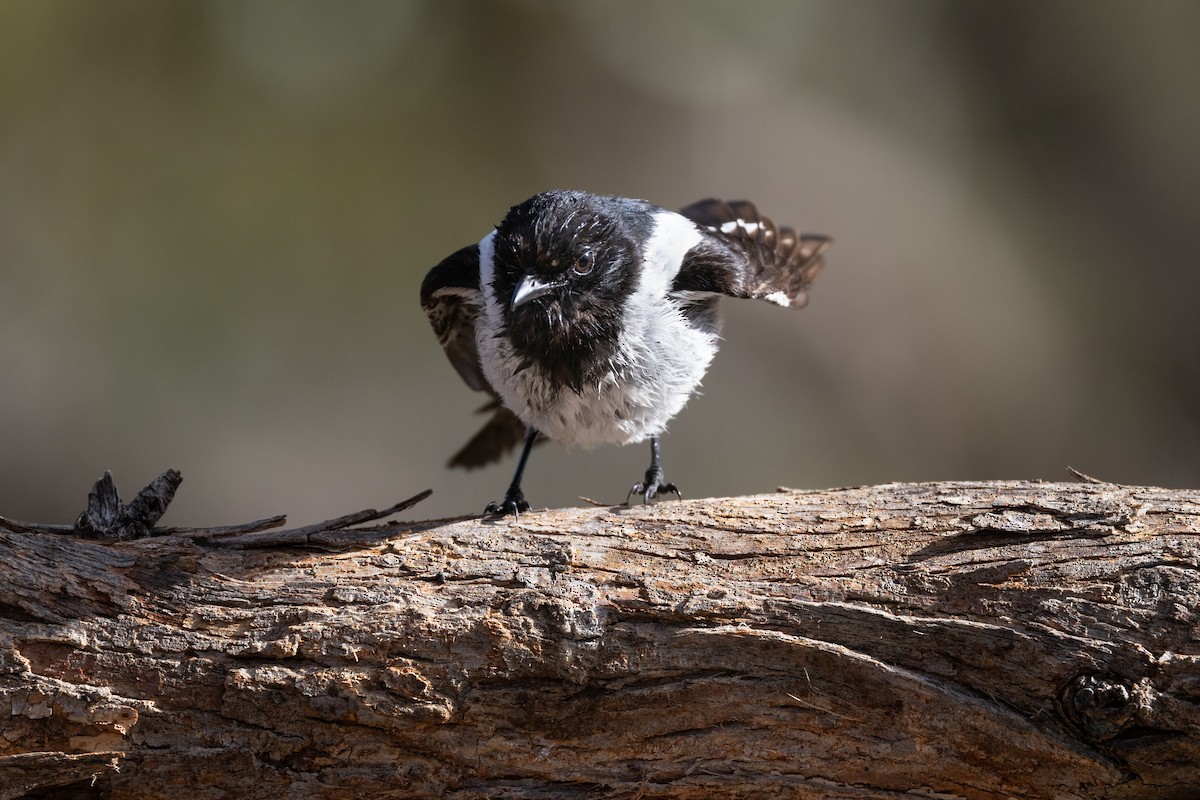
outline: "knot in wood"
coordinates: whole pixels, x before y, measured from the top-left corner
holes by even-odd
[[[1114,738],[1135,721],[1137,706],[1131,684],[1126,680],[1110,675],[1088,674],[1084,673],[1075,677],[1062,692],[1060,703],[1064,716],[1091,741],[1106,741]]]

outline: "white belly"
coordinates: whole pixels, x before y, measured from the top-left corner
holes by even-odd
[[[485,375],[510,410],[551,439],[564,444],[585,446],[634,443],[664,432],[668,421],[680,411],[698,386],[717,350],[717,331],[694,329],[665,303],[656,309],[638,308],[626,314],[624,330],[617,355],[598,379],[576,392],[568,388],[555,389],[536,364],[520,370],[521,361],[513,355],[508,337],[479,336],[477,342]]]

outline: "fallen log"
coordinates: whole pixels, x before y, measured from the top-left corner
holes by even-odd
[[[898,798],[1185,798],[1200,794],[1200,492],[1092,483],[987,482],[896,485],[615,507],[539,511],[504,520],[458,519],[309,532],[302,538],[206,537],[186,532],[109,543],[27,529],[0,533],[0,710],[0,800],[31,798],[301,798]]]

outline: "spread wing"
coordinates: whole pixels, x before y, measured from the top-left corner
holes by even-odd
[[[832,241],[828,237],[816,235],[802,235],[787,227],[779,228],[769,218],[762,216],[751,202],[705,199],[681,209],[681,214],[705,229],[708,236],[688,253],[672,286],[673,291],[681,293],[722,294],[740,298],[763,299],[787,308],[801,308],[807,303],[807,290],[822,267],[822,254]]]
[[[476,323],[482,308],[482,295],[479,283],[479,245],[471,245],[456,252],[431,269],[423,281],[420,294],[421,304],[439,341],[457,372],[473,390],[488,392],[493,400],[479,411],[493,413],[488,422],[448,463],[453,467],[475,468],[498,460],[524,439],[525,427],[516,415],[500,404],[499,398],[488,382],[481,369],[476,341]]]

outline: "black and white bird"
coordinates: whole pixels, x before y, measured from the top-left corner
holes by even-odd
[[[721,296],[761,299],[786,308],[802,308],[830,239],[778,227],[747,201],[702,200],[676,213],[641,200],[557,189],[539,194],[511,208],[501,223],[477,243],[458,250],[429,271],[421,286],[421,304],[451,363],[471,388],[491,395],[489,422],[449,461],[451,466],[471,468],[493,462],[525,440],[516,472],[502,502],[488,504],[485,514],[514,515],[529,509],[520,482],[532,445],[541,436],[566,445],[628,444],[650,439],[652,461],[643,479],[629,491],[648,501],[679,489],[664,480],[658,439],[698,386],[717,350],[720,325],[716,307]]]

